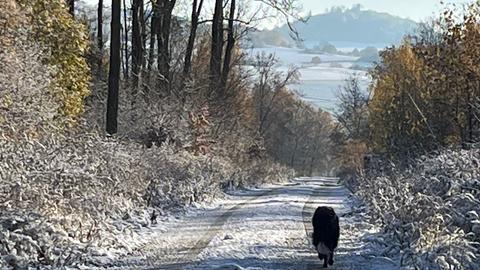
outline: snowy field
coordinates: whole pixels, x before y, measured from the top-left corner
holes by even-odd
[[[305,100],[319,107],[328,111],[334,111],[337,101],[337,94],[339,87],[343,85],[345,80],[355,74],[359,76],[361,80],[361,85],[365,90],[369,82],[369,79],[366,72],[352,69],[350,68],[354,65],[359,65],[355,61],[359,58],[350,56],[326,54],[311,54],[303,53],[300,49],[276,47],[268,48],[256,48],[248,50],[249,55],[254,56],[259,53],[274,54],[280,61],[280,65],[279,70],[286,70],[290,67],[294,66],[299,68],[300,75],[300,79],[299,83],[290,86],[291,89],[299,92]],[[313,57],[319,57],[322,63],[315,65],[310,63]]]
[[[211,205],[200,206],[183,216],[171,217],[144,231],[143,242],[132,249],[137,251],[119,261],[109,262],[109,269],[260,269],[317,269],[321,267],[321,263],[309,241],[311,230],[310,220],[316,207],[320,205],[332,206],[340,217],[341,233],[340,242],[332,269],[395,269],[393,262],[379,256],[381,248],[365,240],[375,238],[378,229],[365,222],[362,209],[356,207],[356,203],[345,188],[337,183],[337,179],[317,178],[299,178],[286,183],[273,185],[231,194]]]

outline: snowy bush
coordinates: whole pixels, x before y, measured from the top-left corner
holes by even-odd
[[[133,239],[140,237],[137,233],[138,229],[149,225],[149,214],[153,207],[163,213],[190,205],[195,202],[209,201],[231,182],[236,186],[255,184],[265,180],[272,180],[286,170],[278,169],[272,164],[258,162],[248,166],[234,162],[227,158],[210,155],[195,155],[180,147],[165,144],[148,148],[139,142],[123,138],[105,138],[95,132],[86,132],[87,127],[81,126],[69,132],[56,130],[52,115],[56,113],[54,100],[50,100],[50,109],[34,99],[47,98],[38,90],[32,88],[29,96],[13,90],[18,88],[5,87],[13,101],[4,115],[0,135],[0,212],[0,267],[46,266],[57,267],[87,263],[95,255],[101,256],[109,252],[118,256],[132,252],[130,243],[124,240],[126,234]],[[2,79],[2,85],[6,85],[8,80]]]
[[[386,255],[400,255],[400,262],[403,267],[415,269],[477,269],[480,262],[480,221],[479,217],[480,201],[480,148],[469,150],[446,150],[435,155],[421,157],[415,161],[414,165],[404,170],[397,170],[393,164],[388,168],[368,169],[367,176],[358,181],[358,192],[370,206],[374,217],[384,225],[386,236],[391,239],[393,244],[385,249]]]
[[[0,147],[2,162],[0,166],[0,208],[0,253],[4,261],[5,265],[7,261],[13,265],[37,265],[41,264],[59,266],[81,263],[97,249],[114,250],[128,250],[128,244],[119,241],[126,232],[124,227],[115,226],[118,220],[134,221],[136,213],[153,206],[165,212],[197,202],[207,201],[216,196],[231,178],[238,184],[240,178],[246,183],[259,183],[266,174],[258,174],[259,168],[237,172],[231,163],[217,157],[200,156],[169,146],[146,148],[139,143],[103,138],[95,134],[77,134],[64,135],[41,134],[39,139],[22,139],[21,141],[1,140]],[[141,226],[148,226],[148,218],[144,214]],[[284,171],[273,172],[273,168],[261,170],[276,175]],[[259,177],[254,181],[248,180],[248,177]]]
[[[58,69],[42,60],[49,55],[47,50],[28,39],[31,27],[14,0],[0,1],[0,98],[0,269],[20,269],[31,267],[38,269],[57,269],[63,267],[95,264],[96,258],[107,257],[111,260],[137,251],[132,243],[141,243],[141,229],[149,225],[152,211],[162,214],[200,202],[208,201],[221,193],[222,188],[254,185],[266,181],[277,181],[293,175],[291,171],[272,162],[268,158],[236,160],[235,155],[247,157],[246,143],[235,152],[221,145],[206,155],[197,155],[187,147],[195,131],[189,126],[183,106],[164,100],[144,106],[139,100],[136,104],[143,110],[128,110],[127,101],[122,101],[121,114],[124,133],[115,138],[105,138],[101,132],[104,100],[102,89],[98,89],[88,101],[84,118],[79,117],[74,128],[66,130],[68,118],[62,112],[63,100],[58,97],[58,89],[52,89]],[[144,138],[148,133],[152,129],[154,138]],[[229,143],[239,143],[236,139],[224,140]],[[245,134],[238,132],[239,137]]]

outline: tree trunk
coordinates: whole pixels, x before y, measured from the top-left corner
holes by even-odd
[[[200,0],[200,2],[197,8],[197,0],[193,0],[192,8],[191,23],[190,32],[185,56],[183,74],[186,78],[191,71],[191,63],[192,59],[193,51],[198,25],[199,16],[202,8],[203,2],[203,0]]]
[[[221,74],[221,63],[223,48],[223,0],[215,0],[215,6],[214,13],[212,23],[212,40],[211,45],[210,68],[210,85],[211,91],[216,91],[219,85]]]
[[[230,10],[228,24],[228,29],[227,44],[226,46],[224,59],[222,75],[221,80],[220,91],[222,91],[222,94],[225,94],[226,86],[227,81],[230,70],[231,61],[233,50],[235,44],[234,29],[234,21],[235,17],[236,1],[234,0],[230,0]]]
[[[155,44],[157,31],[158,21],[158,7],[157,2],[152,0],[152,4],[153,14],[150,23],[150,39],[148,61],[148,69],[149,73],[152,70],[154,62],[154,58]]]
[[[294,168],[295,158],[296,153],[298,145],[298,138],[295,138],[295,144],[294,148],[292,152],[290,163],[290,167],[293,168]]]
[[[75,0],[67,0],[67,4],[69,9],[69,13],[74,17],[75,7]]]
[[[159,17],[160,22],[158,30],[157,42],[158,46],[158,69],[161,76],[160,77],[161,85],[168,87],[171,81],[170,74],[170,47],[169,41],[171,30],[171,21],[173,9],[177,0],[163,0],[159,6]]]
[[[135,99],[136,94],[139,84],[141,73],[144,55],[143,50],[143,46],[142,25],[141,21],[143,16],[142,17],[142,12],[143,0],[133,0],[132,11],[132,38],[131,42],[132,46],[132,78],[134,95],[133,99]]]
[[[120,56],[121,72],[125,78],[125,69],[126,71],[125,61],[123,45],[123,41],[124,32],[124,28],[121,23],[121,32],[120,36],[121,40],[120,46]]]
[[[121,23],[121,4],[120,0],[112,0],[112,9],[111,32],[110,59],[108,87],[107,112],[106,119],[106,130],[108,134],[112,135],[117,133],[117,125],[118,103],[119,88],[120,66],[120,49],[121,39],[120,35]]]
[[[144,7],[144,2],[145,1],[141,0],[142,3],[140,7],[140,13],[139,11],[140,16],[139,19],[140,23],[141,33],[142,45],[141,43],[142,49],[142,74],[146,67],[146,57],[145,57],[147,33],[146,30],[145,12]]]
[[[129,76],[129,62],[128,43],[128,36],[129,30],[128,32],[127,17],[127,9],[125,0],[123,0],[123,4],[124,8],[123,7],[124,26],[124,47],[125,67],[125,78],[128,78]]]
[[[99,0],[98,4],[97,15],[97,44],[99,51],[99,59],[98,66],[100,74],[101,76],[103,64],[103,0]]]

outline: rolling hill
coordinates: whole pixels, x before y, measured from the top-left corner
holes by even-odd
[[[404,35],[410,33],[417,27],[417,23],[412,20],[402,18],[385,13],[369,10],[364,10],[359,6],[355,6],[351,9],[339,8],[341,7],[333,8],[328,12],[323,14],[313,15],[306,24],[299,22],[292,23],[298,31],[301,38],[308,43],[327,41],[375,44],[391,44],[400,42]],[[285,25],[269,31],[262,31],[261,34],[256,34],[252,40],[257,44],[275,46],[277,45],[294,44],[289,37],[289,28]],[[260,40],[254,38],[261,37]],[[285,41],[290,39],[290,43]]]

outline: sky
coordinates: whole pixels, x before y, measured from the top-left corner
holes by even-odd
[[[433,15],[438,15],[438,12],[442,9],[441,0],[299,0],[303,5],[304,10],[310,10],[313,15],[321,13],[325,13],[326,9],[336,6],[341,6],[350,7],[356,4],[361,4],[364,9],[369,9],[381,12],[385,12],[405,18],[409,18],[419,22]],[[443,3],[456,4],[471,3],[475,1],[471,0],[444,0]]]
[[[388,13],[405,18],[409,18],[418,22],[422,21],[434,15],[438,15],[442,9],[442,5],[440,2],[451,4],[461,4],[474,2],[476,0],[396,0],[297,0],[303,7],[305,13],[311,12],[312,15],[323,13],[328,9],[333,7],[340,6],[351,7],[359,3],[363,8]],[[94,6],[98,5],[98,0],[82,0]],[[104,6],[110,6],[111,0],[104,0]],[[211,1],[213,0],[206,0],[207,7]],[[184,0],[176,2],[189,2],[189,0]],[[125,1],[129,4],[130,0]]]

